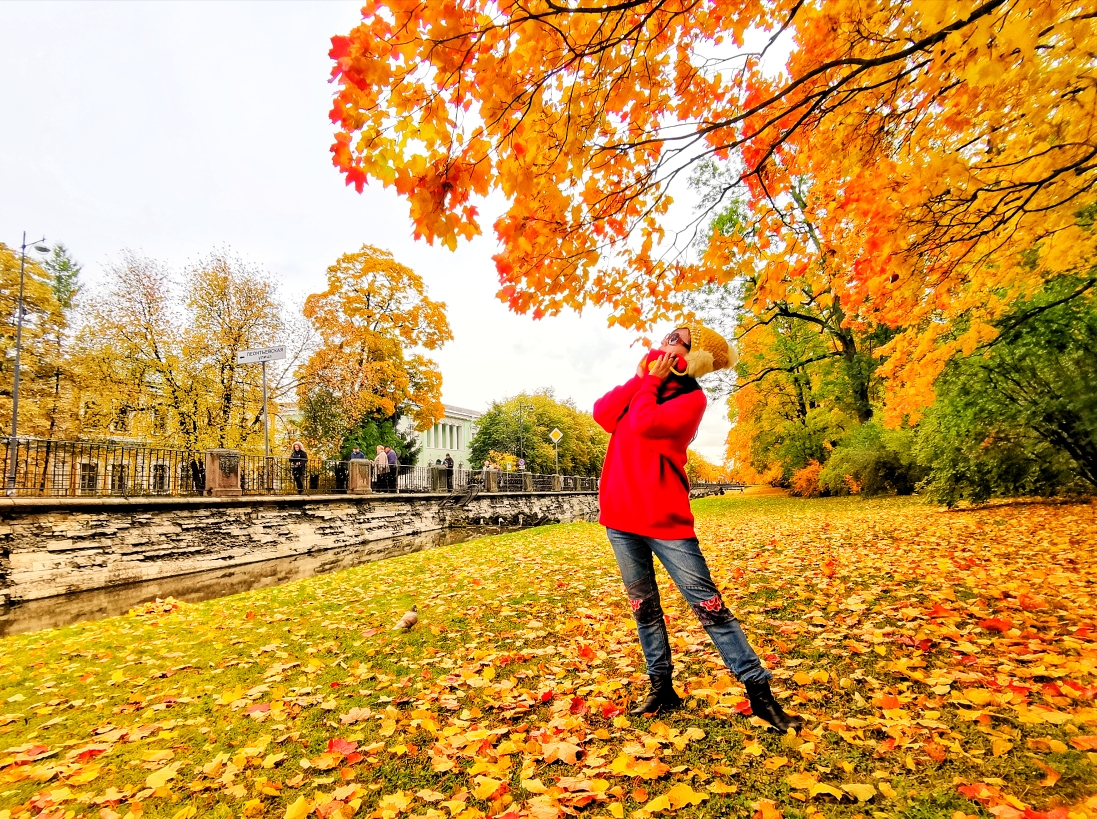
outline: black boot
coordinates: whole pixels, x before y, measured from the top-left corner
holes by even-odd
[[[672,710],[680,706],[682,701],[674,690],[670,673],[663,675],[651,675],[651,692],[645,700],[628,712],[632,716],[639,716]]]
[[[778,731],[784,733],[790,728],[798,732],[803,726],[802,720],[786,713],[774,697],[768,682],[760,683],[746,683],[745,685],[753,714],[763,719]]]

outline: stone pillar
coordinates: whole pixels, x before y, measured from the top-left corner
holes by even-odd
[[[448,491],[446,478],[447,474],[447,469],[434,465],[430,467],[431,481],[431,491],[435,493],[443,493]]]
[[[558,474],[552,476],[552,492],[562,492],[562,477]]]
[[[212,449],[205,452],[205,490],[207,495],[215,497],[238,496],[242,495],[241,486],[241,463],[240,454],[237,450],[221,449]]]
[[[528,472],[522,472],[522,486],[524,492],[532,492],[533,488],[532,473]]]
[[[484,484],[485,492],[498,492],[499,481],[498,480],[499,473],[494,470],[489,470],[484,473]]]
[[[364,459],[353,459],[349,461],[348,490],[348,494],[367,494],[372,493],[371,476],[371,472],[372,462]]]

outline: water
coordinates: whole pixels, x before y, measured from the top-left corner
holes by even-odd
[[[52,628],[124,614],[139,603],[169,596],[192,603],[282,584],[307,577],[345,569],[372,561],[467,541],[488,535],[518,530],[525,527],[474,526],[441,530],[371,542],[360,546],[339,548],[196,573],[41,599],[0,607],[0,637]]]

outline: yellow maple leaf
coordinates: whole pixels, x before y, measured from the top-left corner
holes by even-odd
[[[297,800],[288,806],[283,819],[305,819],[311,811],[313,806],[311,801],[306,799],[304,796],[299,796]]]
[[[67,778],[66,783],[74,785],[83,785],[92,781],[98,777],[101,770],[101,766],[90,766]]]
[[[174,778],[181,764],[179,761],[150,774],[146,777],[145,784],[147,788],[157,789],[165,786],[167,782]]]
[[[791,788],[808,790],[818,782],[817,776],[804,772],[797,772],[787,776],[786,779]]]
[[[827,795],[832,796],[840,801],[844,795],[842,791],[824,783],[816,783],[809,788],[809,796],[814,797],[821,795]]]
[[[871,784],[854,784],[842,784],[842,789],[853,796],[860,802],[864,802],[873,798],[876,794],[876,788]]]
[[[473,791],[473,795],[482,800],[487,800],[492,796],[502,783],[502,780],[494,779],[490,777],[479,777],[477,781],[477,786]]]
[[[679,783],[671,788],[666,795],[670,801],[671,806],[675,811],[687,805],[698,805],[710,797],[708,793],[694,791],[688,783]]]
[[[617,775],[633,777],[637,776],[646,779],[655,779],[664,775],[670,770],[668,765],[658,760],[647,760],[635,759],[622,751],[610,765],[610,771]]]
[[[669,798],[665,793],[653,798],[645,804],[644,809],[649,813],[657,813],[671,810],[671,806]]]

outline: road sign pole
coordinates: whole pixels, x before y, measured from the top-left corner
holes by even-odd
[[[264,446],[266,458],[270,458],[269,425],[268,405],[267,384],[267,363],[264,359],[262,363],[262,380],[263,402],[264,436]]]
[[[559,464],[558,449],[559,441],[563,438],[563,433],[558,428],[554,428],[549,436],[555,445],[556,467],[556,474],[559,475]]]
[[[267,461],[264,472],[269,476],[271,471],[269,460],[271,456],[269,434],[268,392],[267,373],[267,361],[286,360],[286,345],[277,345],[271,347],[255,349],[237,352],[237,364],[243,364],[262,363],[262,407],[265,457]]]

